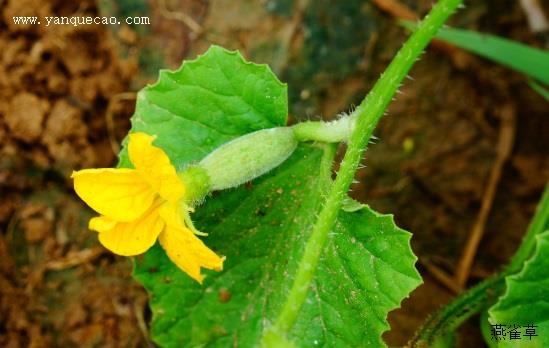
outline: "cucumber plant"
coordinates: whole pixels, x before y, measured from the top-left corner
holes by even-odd
[[[267,66],[246,62],[240,54],[214,46],[196,60],[184,62],[177,71],[161,71],[158,82],[139,91],[131,129],[120,155],[118,168],[89,169],[73,173],[77,193],[101,215],[90,222],[90,228],[98,231],[101,243],[116,253],[134,257],[134,277],[148,289],[152,314],[151,336],[162,347],[383,347],[382,333],[389,328],[386,317],[421,281],[409,243],[411,235],[395,225],[392,216],[380,214],[346,195],[377,123],[414,62],[462,0],[441,0],[434,6],[394,58],[362,103],[351,113],[331,122],[306,122],[287,126],[288,103],[286,85],[280,82]],[[524,307],[526,293],[544,302],[545,290],[530,294],[529,280],[546,281],[549,268],[544,266],[548,247],[549,200],[546,195],[526,239],[507,270],[476,287],[428,321],[410,342],[411,347],[439,344],[469,316],[496,303],[488,312],[491,323],[508,320],[539,325],[539,344],[549,338],[549,334],[542,336],[549,318],[543,308]],[[335,178],[333,169],[336,145],[344,141],[348,146]]]

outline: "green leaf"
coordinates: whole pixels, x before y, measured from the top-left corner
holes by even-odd
[[[522,269],[525,261],[528,260],[535,251],[537,239],[538,235],[549,229],[549,182],[548,180],[537,207],[536,212],[520,245],[507,268],[506,267],[506,272],[515,273]]]
[[[208,271],[202,287],[171,263],[160,246],[156,245],[136,260],[134,274],[150,293],[152,314],[151,336],[163,347],[200,347],[256,346],[284,304],[318,211],[324,199],[323,193],[329,177],[319,177],[324,150],[316,146],[302,144],[285,163],[270,173],[243,187],[214,194],[192,215],[198,228],[210,234],[204,240],[209,247],[227,258],[223,272]],[[327,243],[307,299],[290,334],[286,337],[271,337],[271,341],[290,347],[322,346],[327,347],[383,346],[381,334],[389,328],[385,316],[422,281],[414,267],[416,259],[409,246],[410,234],[396,227],[390,216],[377,214],[365,206],[360,208],[353,204],[352,212],[341,211],[338,221]],[[217,146],[238,136],[255,130],[284,124],[287,111],[285,86],[281,85],[268,68],[244,62],[238,54],[214,47],[196,61],[186,63],[176,72],[162,72],[159,83],[140,92],[132,130],[158,135],[155,144],[163,148],[174,163],[180,168],[200,159]],[[121,155],[121,165],[130,165],[124,151]]]
[[[322,199],[318,173],[322,152],[314,147],[302,146],[285,164],[269,175],[255,181],[252,189],[246,187],[224,193],[200,207],[194,217],[201,230],[209,232],[210,236],[205,239],[208,246],[227,257],[224,272],[208,272],[203,288],[181,272],[169,261],[160,247],[156,246],[136,263],[135,275],[152,295],[151,306],[153,313],[152,336],[159,344],[166,347],[228,347],[235,342],[244,347],[256,346],[264,330],[274,318],[284,301]],[[389,311],[398,307],[401,300],[420,283],[420,277],[414,267],[415,259],[409,245],[410,234],[396,227],[390,216],[377,214],[365,206],[362,210],[352,213],[341,212],[337,225],[330,237],[307,300],[288,339],[298,347],[316,346],[329,347],[383,346],[380,335],[389,328],[385,317]]]
[[[349,212],[354,212],[359,210],[363,208],[364,206],[363,204],[359,202],[348,196],[345,196],[342,201],[342,205],[341,209],[344,211]]]
[[[487,34],[466,30],[451,28],[443,28],[437,34],[437,38],[484,57],[516,70],[545,83],[549,83],[549,52],[535,48],[510,40]]]
[[[549,83],[549,52],[535,48],[510,40],[487,34],[466,30],[451,28],[442,28],[436,35],[437,38],[484,57],[499,63],[512,69],[518,71],[547,84]]]
[[[522,44],[517,42],[496,36],[479,32],[446,27],[439,30],[436,36],[436,38],[447,42],[466,50],[525,74],[548,85],[549,83],[549,52]],[[409,29],[413,29],[417,26],[413,23],[408,21],[403,21],[402,24]]]
[[[192,61],[185,61],[177,71],[162,70],[158,82],[141,90],[138,94],[135,113],[132,118],[132,131],[143,131],[152,135],[159,135],[155,144],[163,148],[176,166],[180,168],[191,162],[198,161],[220,145],[241,135],[261,129],[285,125],[288,112],[287,97],[287,86],[281,83],[266,65],[259,65],[245,61],[239,53],[228,51],[218,46],[212,46],[205,54]],[[120,166],[130,166],[125,148],[120,154]]]
[[[536,235],[536,248],[532,257],[524,263],[524,267],[519,273],[506,277],[506,291],[496,304],[489,311],[491,324],[518,325],[523,327],[519,330],[522,332],[521,339],[510,341],[508,332],[506,340],[498,343],[498,347],[549,347],[549,231]],[[535,331],[538,336],[531,339],[523,336],[526,330],[524,325],[536,325]]]

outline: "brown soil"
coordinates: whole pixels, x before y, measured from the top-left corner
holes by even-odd
[[[132,64],[122,61],[113,47],[108,33],[103,26],[73,27],[18,26],[13,24],[12,16],[37,15],[46,16],[76,13],[94,15],[97,11],[94,1],[73,2],[16,0],[0,3],[0,229],[0,347],[100,346],[111,347],[143,346],[145,341],[138,319],[143,317],[146,300],[143,290],[130,279],[131,264],[125,259],[115,258],[98,248],[95,236],[86,230],[86,222],[91,213],[72,193],[69,177],[73,169],[111,166],[116,158],[110,144],[106,123],[107,107],[112,96],[127,90],[130,76],[134,71]],[[109,135],[119,141],[128,129],[131,104],[119,103],[110,108],[117,132]]]
[[[146,293],[131,278],[131,262],[104,252],[86,225],[92,213],[74,196],[69,177],[72,170],[90,167],[107,167],[115,165],[117,148],[128,129],[133,106],[132,94],[124,93],[142,88],[159,67],[175,67],[183,56],[192,57],[213,42],[241,50],[255,61],[271,62],[284,79],[291,82],[292,115],[296,120],[320,114],[328,118],[359,102],[403,40],[403,32],[391,18],[371,5],[360,7],[360,14],[377,24],[362,42],[350,43],[330,62],[312,60],[304,48],[312,38],[303,33],[318,33],[315,14],[322,26],[330,21],[330,4],[320,1],[300,12],[284,10],[289,1],[274,1],[268,6],[239,0],[229,9],[222,2],[166,1],[167,11],[156,1],[150,1],[152,28],[147,37],[127,26],[114,33],[105,25],[47,27],[14,25],[11,16],[94,15],[100,12],[93,0],[69,2],[58,0],[0,0],[0,347],[141,347],[150,346],[147,336]],[[523,77],[493,63],[433,48],[411,71],[414,81],[408,80],[375,134],[381,139],[370,147],[352,195],[381,211],[394,213],[398,224],[414,233],[413,248],[423,262],[453,274],[484,196],[490,170],[494,163],[502,114],[511,113],[516,117],[514,148],[504,168],[469,282],[469,286],[500,268],[514,252],[534,210],[542,188],[549,177],[549,123],[547,103],[527,87]],[[450,300],[454,295],[420,264],[426,282],[389,317],[394,329],[384,336],[391,345],[403,344],[428,314]],[[486,31],[541,47],[544,42],[528,31],[524,16],[517,3],[504,8],[495,0],[471,5],[453,24]],[[482,346],[474,319],[462,331],[458,341],[462,347]],[[145,48],[162,49],[161,57],[143,65],[136,51],[145,52]],[[177,11],[189,14],[200,27],[194,30],[183,22]],[[418,13],[425,13],[431,1],[410,2]]]

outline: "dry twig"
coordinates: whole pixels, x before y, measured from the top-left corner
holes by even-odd
[[[298,0],[294,6],[293,15],[289,23],[284,26],[281,30],[281,42],[279,51],[275,60],[274,59],[271,67],[275,73],[281,73],[287,64],[290,56],[290,50],[298,32],[299,27],[303,20],[304,14],[311,0]]]
[[[501,176],[503,167],[510,155],[513,146],[515,130],[515,109],[513,105],[509,104],[502,107],[499,137],[495,162],[491,169],[487,187],[484,194],[480,210],[475,223],[470,232],[469,237],[456,270],[456,280],[459,287],[463,289],[468,279],[475,256],[481,239],[484,233],[486,222],[490,212],[497,189]]]
[[[403,4],[397,0],[373,0],[374,4],[379,8],[397,18],[407,20],[418,20],[419,18],[416,13]]]
[[[431,275],[437,281],[453,293],[458,294],[461,290],[453,277],[449,275],[444,271],[435,265],[427,261],[422,258],[419,258],[419,261]]]
[[[203,30],[202,26],[191,17],[185,13],[180,11],[172,11],[167,8],[166,0],[158,0],[159,8],[161,12],[164,17],[182,22],[184,24],[197,36],[202,33]]]
[[[151,341],[149,332],[146,321],[144,315],[145,309],[148,303],[147,301],[135,301],[133,308],[138,327],[143,336],[144,340],[148,348],[154,348],[154,344]]]
[[[520,3],[523,10],[528,20],[530,28],[533,33],[538,33],[545,32],[549,31],[549,23],[546,17],[543,9],[538,0],[521,0]]]
[[[95,247],[86,249],[74,252],[70,252],[64,257],[49,261],[45,265],[45,270],[61,270],[77,266],[84,263],[89,262],[94,259],[101,255],[106,250],[102,247]]]

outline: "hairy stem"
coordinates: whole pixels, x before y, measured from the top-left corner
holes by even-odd
[[[288,297],[272,329],[279,334],[284,335],[291,329],[295,322],[305,299],[321,253],[329,232],[333,227],[343,200],[349,188],[364,151],[381,116],[409,70],[438,30],[461,3],[461,0],[440,0],[420,24],[417,29],[402,47],[370,92],[354,112],[352,117],[356,117],[356,123],[349,140],[348,148],[342,161],[339,172],[329,192],[325,203],[313,228],[311,236],[305,247],[305,251]]]
[[[348,141],[351,134],[355,126],[356,115],[351,115],[349,116],[344,116],[336,120],[330,122],[316,121],[301,122],[291,127],[297,140],[300,141],[317,141],[329,143],[338,143],[344,141]]]
[[[498,297],[503,291],[505,287],[505,273],[499,273],[478,284],[458,297],[442,310],[429,317],[408,343],[406,347],[412,347],[416,348],[423,347],[431,347],[437,338],[452,332],[456,329],[471,316],[488,307],[496,301]]]
[[[305,299],[317,265],[320,254],[327,238],[327,234],[313,232],[308,240],[295,277],[292,289],[292,296],[289,296],[285,304],[290,308],[296,308],[298,312]],[[332,185],[332,172],[333,162],[337,148],[336,144],[325,144],[324,155],[320,164],[319,183],[321,192],[326,194]],[[269,347],[281,347],[283,341],[290,348],[292,343],[285,341],[284,336],[288,329],[285,323],[280,323],[277,321],[267,334],[279,336],[275,338],[271,337],[263,337],[263,345]]]

